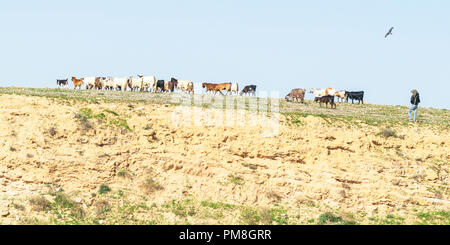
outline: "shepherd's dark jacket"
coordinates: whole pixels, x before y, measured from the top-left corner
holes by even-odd
[[[415,93],[417,94],[411,96],[411,104],[415,105],[417,106],[420,102],[420,100],[419,93]]]

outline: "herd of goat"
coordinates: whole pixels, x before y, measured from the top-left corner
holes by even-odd
[[[127,91],[127,90],[134,91],[157,92],[164,92],[168,93],[177,90],[194,94],[194,83],[187,80],[178,80],[172,77],[170,81],[161,80],[157,80],[155,76],[145,76],[139,75],[135,77],[112,78],[114,77],[92,77],[80,78],[72,77],[71,80],[74,86],[74,89],[81,89],[84,84],[87,91],[88,90],[104,90]],[[245,86],[243,90],[239,93],[239,87],[238,83],[222,83],[218,84],[208,83],[203,83],[201,87],[206,88],[206,93],[210,92],[215,94],[218,92],[223,95],[223,91],[229,94],[251,95],[256,96],[256,85]],[[61,80],[57,80],[58,87],[67,87],[69,83],[69,79],[68,78]]]
[[[341,91],[337,91],[331,88],[321,89],[315,89],[311,88],[308,92],[314,94],[314,102],[319,102],[319,104],[325,103],[327,108],[329,103],[332,108],[336,108],[335,97],[339,100],[348,102],[349,98],[353,104],[356,99],[359,104],[364,104],[364,91],[357,91],[351,92],[343,90]],[[293,89],[289,94],[285,96],[286,101],[299,101],[303,104],[306,91],[306,89]]]
[[[173,92],[176,90],[194,94],[194,83],[187,80],[178,80],[172,77],[170,81],[161,80],[157,80],[155,76],[145,76],[139,75],[135,77],[114,78],[110,77],[91,77],[81,78],[71,77],[75,89],[81,89],[83,85],[89,90],[106,90],[135,91],[158,92]],[[330,87],[325,89],[310,89],[308,92],[314,94],[314,101],[320,104],[325,103],[327,108],[329,103],[332,108],[336,108],[335,97],[339,100],[348,102],[349,98],[353,103],[356,99],[359,103],[363,103],[364,91],[349,92],[344,90],[338,92]],[[243,90],[239,92],[239,87],[238,83],[222,83],[218,84],[210,83],[202,83],[202,88],[206,89],[206,93],[211,93],[215,94],[219,93],[223,95],[223,91],[227,94],[251,95],[256,96],[256,85],[245,86]],[[306,89],[301,89],[297,88],[292,90],[289,94],[285,96],[286,101],[294,101],[304,103]],[[68,78],[61,80],[57,80],[58,87],[67,87],[69,82]]]

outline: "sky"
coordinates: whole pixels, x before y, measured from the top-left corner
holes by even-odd
[[[67,77],[106,76],[124,77],[139,74],[154,75],[159,79],[174,78],[196,82],[238,82],[241,87],[251,84],[257,85],[259,91],[278,91],[282,97],[294,88],[334,88],[338,90],[365,91],[365,101],[375,104],[409,105],[410,89],[417,89],[421,96],[421,106],[450,109],[450,0],[381,0],[375,1],[341,0],[292,1],[282,0],[273,1],[257,0],[201,0],[127,1],[104,0],[48,1],[0,1],[0,86],[41,87],[56,87],[56,80]],[[393,36],[383,37],[390,27],[394,27]],[[197,86],[196,92],[202,92]],[[313,94],[307,94],[309,100]]]

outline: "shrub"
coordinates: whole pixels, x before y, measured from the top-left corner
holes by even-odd
[[[213,209],[218,209],[222,208],[227,209],[233,209],[234,207],[234,205],[220,202],[214,203],[215,202],[201,201],[201,205],[204,207],[209,207]]]
[[[240,217],[243,223],[247,225],[258,225],[261,219],[261,218],[258,213],[257,210],[251,208],[247,208],[243,210]]]
[[[99,194],[105,194],[111,191],[111,188],[108,186],[104,184],[102,184],[99,188]]]
[[[87,117],[84,115],[80,114],[76,114],[75,118],[79,121],[81,125],[81,129],[85,131],[87,131],[93,128],[93,125],[89,122]]]
[[[111,211],[111,206],[108,201],[104,200],[100,201],[95,204],[96,210],[96,212],[98,216],[102,216],[106,213]]]
[[[132,174],[129,170],[125,169],[120,170],[117,174],[117,176],[125,178],[132,178],[133,176],[133,172]]]
[[[21,211],[25,211],[25,206],[20,204],[17,204],[13,202],[12,204],[14,208]]]
[[[387,127],[383,129],[377,134],[377,136],[381,136],[385,138],[393,137],[397,137],[396,133],[397,132],[389,127]]]
[[[90,119],[93,118],[104,118],[106,117],[104,113],[96,114],[94,115],[92,110],[88,108],[84,108],[80,110],[79,115],[83,116]]]
[[[244,184],[244,180],[241,177],[232,175],[231,173],[228,177],[229,177],[229,181],[234,184],[237,185],[242,185]]]
[[[37,211],[46,211],[51,210],[51,202],[46,199],[47,198],[41,197],[36,197],[29,200],[29,201],[32,206],[32,210]]]
[[[61,192],[57,192],[53,194],[53,195],[55,199],[53,205],[57,207],[71,209],[77,206],[77,205],[78,204],[71,200],[70,199],[67,195]]]
[[[128,124],[126,120],[122,119],[118,119],[110,121],[110,124],[116,126],[124,128],[129,131],[132,132],[132,131]]]
[[[337,223],[342,222],[342,217],[337,216],[330,212],[325,212],[327,213],[324,213],[319,216],[317,224],[319,225],[323,225],[329,223],[329,222],[333,223]]]
[[[260,220],[263,225],[272,225],[273,221],[273,219],[272,210],[265,208],[260,213]]]
[[[148,179],[141,185],[144,190],[144,191],[146,194],[150,194],[154,192],[159,190],[163,190],[164,188],[156,181],[152,179]]]

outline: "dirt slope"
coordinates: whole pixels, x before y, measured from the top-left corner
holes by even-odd
[[[400,217],[403,224],[418,222],[416,212],[450,210],[449,194],[450,130],[415,125],[394,128],[396,136],[387,138],[377,135],[382,128],[368,125],[364,127],[350,126],[341,122],[331,122],[319,117],[307,116],[292,124],[289,117],[282,116],[279,136],[267,138],[261,133],[263,129],[257,126],[215,127],[175,126],[172,121],[172,113],[177,107],[170,105],[135,103],[90,103],[13,95],[1,95],[0,100],[0,222],[4,224],[20,224],[36,216],[36,222],[50,222],[54,214],[44,207],[40,211],[31,199],[41,195],[51,204],[55,199],[55,190],[62,192],[81,206],[83,220],[104,220],[117,223],[133,223],[137,220],[152,220],[158,224],[192,223],[197,224],[238,224],[252,219],[247,207],[267,209],[283,207],[285,217],[291,217],[286,223],[306,223],[327,211],[346,216],[359,223],[367,223],[390,214]],[[147,206],[132,214],[133,220],[112,219],[120,198],[125,198],[127,203],[143,203]],[[206,203],[227,204],[237,209],[224,209],[222,216],[205,215],[205,209],[211,206],[210,214],[217,209]],[[110,215],[100,215],[98,211],[100,200],[108,203]],[[109,195],[99,195],[98,190],[103,183],[112,189]],[[176,203],[188,207],[187,215],[171,208]],[[263,223],[263,211],[255,219],[256,223]],[[121,193],[119,198],[114,198],[113,193]],[[280,223],[275,218],[269,222]],[[55,218],[65,220],[64,215]]]

